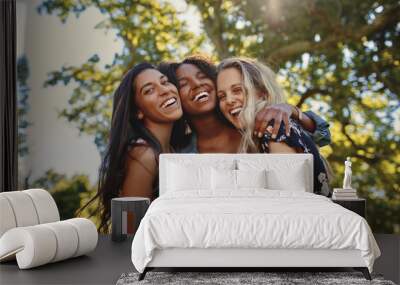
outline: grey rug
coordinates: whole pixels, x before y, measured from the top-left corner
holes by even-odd
[[[138,281],[139,273],[134,273],[122,274],[116,285],[151,284],[155,284],[159,285],[168,284],[174,285],[199,284],[211,284],[215,285],[220,284],[226,285],[237,284],[283,284],[287,285],[308,284],[329,284],[327,285],[363,284],[396,285],[392,281],[384,280],[382,276],[378,275],[372,275],[373,281],[366,280],[361,272],[148,272],[144,280]]]

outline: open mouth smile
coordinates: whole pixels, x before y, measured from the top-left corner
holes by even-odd
[[[229,110],[229,114],[234,117],[240,116],[239,115],[241,112],[243,108],[241,107],[243,106],[239,106]]]
[[[208,92],[204,91],[198,93],[193,97],[192,101],[197,102],[204,102],[208,100],[210,95],[209,94]]]
[[[173,97],[170,98],[166,100],[161,104],[161,108],[166,109],[174,106],[178,104],[177,98]]]

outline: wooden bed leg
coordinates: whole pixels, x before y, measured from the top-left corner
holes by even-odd
[[[371,276],[367,267],[357,267],[353,269],[356,269],[354,270],[360,271],[362,272],[366,280],[372,280]]]
[[[143,272],[139,274],[138,281],[140,281],[144,279],[146,274],[148,270],[148,268],[146,267]]]

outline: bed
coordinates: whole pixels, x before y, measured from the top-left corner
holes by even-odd
[[[370,228],[364,218],[334,203],[328,198],[313,194],[313,160],[311,154],[161,154],[159,167],[160,197],[154,200],[140,224],[132,244],[132,261],[135,267],[140,273],[139,280],[143,279],[147,271],[160,267],[252,267],[352,267],[362,271],[366,279],[370,279],[374,261],[381,254]]]

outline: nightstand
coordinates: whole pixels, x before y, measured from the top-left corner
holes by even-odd
[[[358,214],[364,218],[366,218],[366,199],[362,198],[357,198],[349,200],[332,199],[333,202],[338,204],[345,208],[354,212]]]

